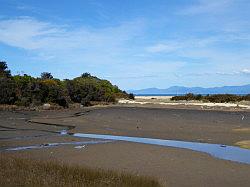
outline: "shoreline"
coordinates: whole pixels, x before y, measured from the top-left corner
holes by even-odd
[[[175,108],[191,109],[189,108],[204,110],[221,110],[226,111],[224,110],[235,111],[249,111],[250,113],[250,102],[242,102],[232,103],[234,102],[228,103],[216,103],[197,101],[173,101],[170,99],[174,96],[135,96],[135,100],[122,99],[118,100],[118,104],[122,105],[141,106],[156,107],[154,106]]]
[[[153,97],[149,96],[139,96],[134,99],[136,100],[122,99],[118,99],[117,103],[103,104],[98,104],[86,107],[74,106],[75,107],[64,108],[52,107],[49,109],[43,109],[42,105],[35,108],[25,107],[13,105],[0,105],[0,112],[3,111],[21,112],[24,111],[36,112],[49,111],[59,111],[57,112],[64,111],[69,111],[101,108],[120,107],[132,107],[155,108],[178,109],[194,110],[223,111],[234,112],[239,111],[250,112],[250,102],[249,104],[227,103],[213,103],[209,102],[191,101],[172,101],[169,99],[173,96],[163,96],[168,98],[162,99],[162,96]],[[147,97],[146,99],[143,97]]]

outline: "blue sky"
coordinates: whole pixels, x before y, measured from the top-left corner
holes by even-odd
[[[77,77],[84,72],[88,72],[101,78],[107,79],[123,89],[138,89],[152,87],[165,88],[176,85],[183,86],[200,86],[207,87],[229,85],[241,85],[250,83],[250,0],[244,0],[105,0],[18,0],[0,0],[0,59],[8,62],[9,67],[13,74],[22,73],[39,76],[41,72],[47,71],[60,79]]]

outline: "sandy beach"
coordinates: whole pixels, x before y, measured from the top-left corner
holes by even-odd
[[[146,105],[154,106],[167,107],[171,107],[171,106],[183,108],[189,107],[190,108],[203,109],[207,109],[214,110],[212,109],[223,110],[250,110],[250,103],[247,101],[243,101],[235,103],[216,103],[197,101],[173,101],[170,99],[174,96],[135,96],[135,100],[121,99],[117,102],[120,104],[126,104],[139,106]]]

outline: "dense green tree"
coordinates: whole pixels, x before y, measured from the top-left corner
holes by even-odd
[[[0,77],[0,104],[14,104],[16,100],[16,88],[15,83],[12,79],[3,77]]]
[[[13,76],[13,80],[15,81],[16,89],[16,93],[17,99],[15,103],[18,105],[27,106],[29,106],[33,101],[32,96],[33,98],[32,88],[36,81],[36,79],[28,75],[24,74],[23,76],[19,75]]]
[[[109,81],[100,79],[96,77],[92,76],[88,73],[84,73],[79,77],[75,78],[72,80],[66,80],[62,81],[58,79],[53,78],[52,73],[45,72],[41,74],[41,78],[35,78],[26,74],[22,75],[16,75],[12,77],[10,72],[8,69],[6,62],[0,62],[0,104],[14,104],[18,105],[27,106],[34,105],[32,106],[40,105],[44,103],[55,103],[61,105],[59,106],[67,107],[69,102],[75,102],[80,103],[85,106],[90,106],[92,101],[103,102],[114,102],[116,98],[121,97],[128,97],[128,94],[126,92],[122,92],[117,86],[112,85]]]
[[[2,61],[0,61],[0,104],[14,104],[14,103],[16,99],[16,87],[15,83],[12,78],[10,70],[8,70],[8,67],[6,62]]]
[[[1,77],[10,78],[11,76],[11,72],[12,71],[8,70],[7,63],[3,61],[0,61],[0,77],[3,78]]]
[[[83,78],[91,77],[91,74],[87,72],[84,73],[80,76]]]
[[[45,80],[48,79],[53,79],[53,77],[51,73],[47,72],[43,72],[42,74],[41,72],[41,79]]]
[[[113,86],[109,81],[105,80],[101,80],[97,78],[92,76],[88,77],[84,76],[86,77],[81,76],[72,80],[68,80],[66,84],[67,89],[70,97],[73,102],[77,102],[80,103],[83,101],[93,101],[114,102],[115,100],[115,94],[119,92],[119,90],[117,86]]]

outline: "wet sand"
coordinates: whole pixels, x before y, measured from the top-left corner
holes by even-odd
[[[179,140],[233,145],[237,142],[250,139],[250,132],[236,129],[246,129],[250,128],[250,113],[242,111],[237,112],[215,111],[207,111],[187,109],[176,109],[125,107],[114,106],[105,108],[91,108],[83,110],[67,111],[21,112],[17,113],[9,112],[0,112],[0,148],[12,147],[19,145],[29,145],[59,142],[89,141],[89,139],[66,136],[60,136],[56,133],[66,127],[60,126],[51,126],[27,122],[31,119],[34,122],[39,122],[76,126],[69,132],[93,133],[144,137]],[[11,152],[1,152],[1,154],[7,154],[40,159],[56,159],[71,164],[77,164],[97,168],[109,169],[134,173],[140,175],[147,175],[157,177],[165,186],[249,186],[250,182],[250,165],[217,159],[204,153],[197,152],[189,150],[134,143],[115,141],[116,142],[93,145],[87,145],[81,149],[75,149],[73,145],[66,145],[58,147]],[[6,139],[16,137],[20,137],[20,139]],[[15,128],[20,129],[15,132]],[[78,112],[78,115],[73,115]]]

